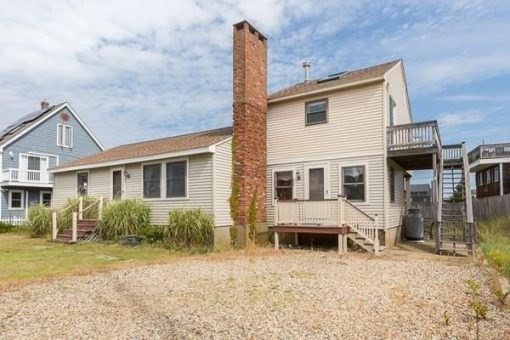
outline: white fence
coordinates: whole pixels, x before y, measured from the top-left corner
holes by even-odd
[[[27,221],[25,218],[15,217],[12,217],[8,218],[1,218],[0,221],[2,223],[14,225],[23,225],[27,223]]]

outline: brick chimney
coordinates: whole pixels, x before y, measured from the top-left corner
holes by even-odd
[[[234,174],[239,190],[239,211],[236,223],[239,227],[248,225],[249,206],[256,192],[257,212],[257,226],[259,231],[261,225],[266,228],[266,177],[267,153],[267,39],[246,20],[233,25],[233,106]]]
[[[49,104],[48,99],[47,101],[46,99],[42,101],[41,104],[41,111],[47,110],[49,108]]]

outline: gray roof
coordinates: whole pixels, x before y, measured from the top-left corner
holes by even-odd
[[[412,184],[411,187],[411,192],[427,192],[431,190],[430,185],[428,184]]]
[[[12,139],[27,129],[34,125],[39,121],[49,114],[53,113],[56,108],[60,107],[63,103],[51,106],[47,109],[35,111],[27,114],[11,124],[0,133],[0,146],[5,144]]]

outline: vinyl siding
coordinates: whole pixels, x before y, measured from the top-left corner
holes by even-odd
[[[394,100],[396,105],[394,109],[395,111],[394,121],[394,125],[407,124],[412,122],[411,109],[408,100],[402,64],[398,64],[386,73],[385,76],[388,92]],[[387,114],[386,119],[386,125],[389,125],[389,117]]]
[[[216,152],[213,157],[214,163],[213,167],[214,175],[214,208],[215,226],[223,226],[232,225],[232,220],[230,216],[230,207],[229,200],[231,192],[232,164],[232,141],[230,140],[221,144],[216,147]]]
[[[176,208],[200,208],[211,214],[213,213],[212,196],[212,154],[203,154],[189,157],[188,199],[143,199],[152,207],[152,223],[156,225],[166,224],[169,210]],[[106,168],[89,169],[89,195],[96,197],[102,196],[109,200],[111,196],[111,167],[104,167]],[[75,197],[77,191],[76,172],[55,173],[55,178],[54,201],[57,206],[63,204],[68,197]],[[142,163],[135,163],[124,166],[129,174],[129,178],[124,178],[124,198],[129,199],[142,199]],[[172,161],[172,159],[165,159],[158,163]]]
[[[355,156],[360,153],[367,154],[383,154],[383,119],[382,115],[383,99],[383,82],[376,84],[344,90],[303,99],[271,104],[268,111],[268,162],[270,166],[278,164],[286,164],[290,161],[301,161],[322,160],[330,158],[337,158],[343,155]],[[328,123],[305,126],[305,102],[323,98],[328,98]]]
[[[274,207],[273,203],[274,193],[273,173],[276,171],[288,171],[293,170],[295,174],[299,173],[302,179],[298,181],[294,175],[295,185],[295,190],[294,199],[305,199],[305,169],[307,166],[318,167],[325,165],[329,169],[328,176],[329,185],[327,188],[329,198],[335,198],[342,193],[342,187],[341,168],[346,166],[361,165],[365,165],[367,170],[367,187],[366,191],[369,202],[353,202],[354,204],[367,213],[372,216],[377,214],[382,217],[383,185],[383,171],[384,155],[378,155],[380,156],[339,158],[321,162],[297,162],[282,164],[275,166],[269,166],[267,172],[268,222],[269,226],[274,224]]]
[[[387,217],[387,228],[390,228],[402,225],[402,217],[404,212],[405,206],[404,179],[405,171],[396,163],[388,159],[387,174],[387,179],[386,186],[387,184],[386,198],[388,203],[387,208],[388,212]],[[392,203],[390,199],[390,168],[393,167],[395,171],[395,202]]]

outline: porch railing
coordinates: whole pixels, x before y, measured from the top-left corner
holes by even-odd
[[[2,170],[2,182],[23,182],[38,183],[49,184],[53,182],[53,175],[48,173],[47,171],[35,170],[25,170],[14,168],[10,168]]]
[[[469,163],[473,163],[479,159],[488,159],[506,157],[510,157],[510,143],[503,143],[499,144],[491,144],[481,145],[476,148],[468,153]]]
[[[389,151],[398,151],[403,150],[436,147],[441,147],[441,140],[438,125],[436,121],[426,121],[415,123],[391,126],[387,127],[387,147]]]
[[[463,162],[463,144],[453,144],[449,145],[443,145],[442,148],[442,153],[443,161],[446,162]]]
[[[304,200],[276,201],[275,206],[275,225],[286,225],[314,227],[319,227],[323,226],[332,227],[340,227],[347,226],[366,239],[369,243],[373,244],[377,254],[379,247],[379,240],[378,231],[380,228],[377,216],[372,217],[357,207],[343,196],[339,196],[338,199],[318,200]]]

